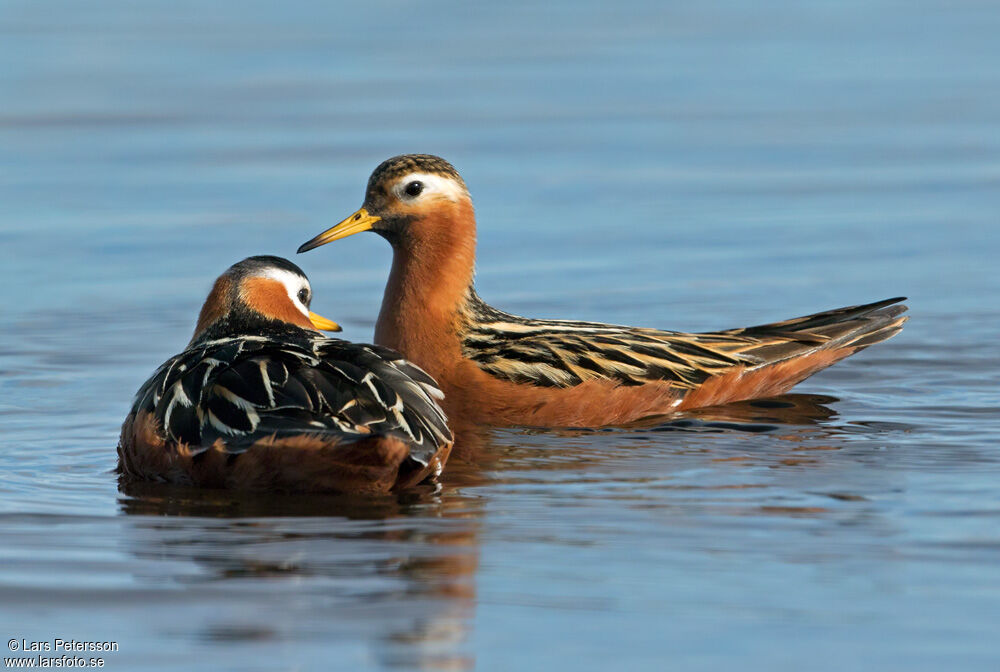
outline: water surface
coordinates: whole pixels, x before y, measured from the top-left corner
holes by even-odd
[[[1000,540],[997,261],[1000,256],[1000,9],[977,2],[718,3],[568,2],[494,4],[102,2],[0,2],[0,242],[4,299],[0,321],[0,633],[8,638],[117,640],[108,669],[587,669],[990,670],[1000,666]],[[473,192],[480,220],[478,291],[489,301],[512,312],[693,330],[729,328],[907,293],[913,317],[901,335],[807,381],[792,396],[627,430],[573,431],[488,430],[466,438],[439,486],[380,500],[229,495],[150,486],[119,491],[113,473],[117,430],[137,386],[188,340],[198,307],[216,274],[250,253],[293,255],[296,246],[358,207],[369,171],[389,155],[413,151],[440,153],[457,165]],[[296,258],[313,280],[316,310],[343,323],[347,339],[369,341],[391,253],[377,236],[358,236]]]

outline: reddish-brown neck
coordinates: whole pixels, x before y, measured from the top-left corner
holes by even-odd
[[[226,274],[216,280],[210,293],[202,307],[192,338],[192,342],[212,324],[219,320],[227,311],[232,291],[232,284],[230,279]]]
[[[458,316],[473,280],[476,236],[474,212],[471,202],[465,201],[426,214],[410,224],[394,243],[393,262],[375,331],[375,343],[394,348],[433,374],[447,360],[458,356]]]

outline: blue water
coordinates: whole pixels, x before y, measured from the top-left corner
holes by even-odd
[[[0,636],[117,641],[106,669],[273,670],[321,669],[994,670],[1000,668],[1000,370],[1000,271],[1000,6],[984,2],[505,3],[0,2],[0,281]],[[116,433],[135,389],[160,362],[183,347],[211,281],[228,265],[252,253],[292,255],[299,244],[358,208],[369,171],[387,156],[411,151],[441,154],[462,172],[475,198],[480,226],[478,287],[483,298],[511,312],[693,330],[737,327],[906,293],[913,317],[901,335],[809,380],[776,404],[744,404],[661,426],[592,432],[486,430],[464,444],[435,489],[374,501],[135,488],[120,493],[114,474]],[[358,236],[296,258],[313,280],[316,310],[341,322],[349,340],[369,341],[390,259],[389,247],[377,236]]]

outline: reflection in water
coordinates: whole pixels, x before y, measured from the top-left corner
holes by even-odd
[[[822,422],[834,419],[837,413],[827,406],[840,400],[835,397],[823,395],[799,394],[789,394],[777,397],[738,402],[722,406],[694,409],[685,415],[698,423],[703,423],[707,428],[726,429],[757,432],[778,429],[773,425],[788,425],[819,426]],[[683,427],[684,420],[678,420],[675,425],[679,428]]]
[[[432,484],[425,484],[401,494],[372,497],[325,494],[304,496],[291,494],[262,492],[258,493],[207,489],[178,485],[131,481],[120,478],[119,489],[126,497],[120,500],[121,511],[128,514],[170,516],[197,516],[218,518],[297,517],[335,516],[359,520],[382,520],[406,515],[421,506],[440,506],[439,487]]]
[[[337,607],[324,617],[348,621],[362,639],[368,639],[382,664],[436,669],[467,669],[475,663],[466,649],[476,601],[475,580],[479,552],[480,500],[467,494],[474,487],[530,482],[538,472],[557,473],[562,479],[589,479],[591,471],[608,475],[625,458],[620,444],[654,433],[767,433],[796,443],[831,432],[821,423],[836,416],[826,405],[837,399],[812,395],[791,395],[690,412],[683,417],[651,419],[624,429],[555,431],[509,430],[507,435],[481,427],[458,427],[456,448],[440,485],[430,484],[393,496],[362,498],[349,496],[236,493],[148,483],[121,483],[120,512],[137,518],[124,542],[144,580],[172,580],[195,589],[221,590],[232,601],[241,590],[262,591],[276,601],[320,599]],[[231,616],[209,619],[198,632],[207,643],[295,638],[276,622]],[[165,559],[179,567],[175,575],[161,573]],[[602,438],[597,450],[577,439]]]
[[[372,650],[382,664],[433,669],[467,669],[472,663],[465,651],[475,595],[474,575],[478,560],[479,502],[456,493],[442,498],[439,486],[425,486],[400,495],[373,498],[234,493],[147,483],[122,483],[121,512],[139,517],[123,543],[136,559],[137,572],[155,572],[141,578],[158,581],[169,579],[199,590],[221,591],[227,600],[239,602],[242,590],[260,596],[299,619],[298,602],[316,603],[315,616],[334,622],[306,625],[306,630],[351,631]],[[219,619],[212,617],[199,629],[200,637],[208,642],[297,639],[302,636],[278,620],[229,616]],[[164,560],[179,568],[174,576],[161,575]]]
[[[765,398],[691,410],[683,413],[663,416],[652,416],[620,428],[523,429],[523,434],[560,437],[577,437],[598,434],[620,435],[630,432],[756,433],[771,432],[792,426],[802,435],[818,436],[836,431],[833,427],[821,424],[836,419],[837,413],[826,405],[840,400],[827,395],[799,394],[788,394],[777,397]],[[457,439],[446,472],[455,472],[455,463],[470,463],[482,469],[494,464],[501,455],[490,449],[491,437],[488,428],[458,424],[453,427]],[[469,470],[462,470],[464,478],[472,478],[476,478]]]

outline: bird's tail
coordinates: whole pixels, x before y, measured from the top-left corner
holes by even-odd
[[[869,346],[890,338],[900,331],[908,317],[902,315],[908,308],[898,303],[905,297],[898,297],[868,304],[841,308],[769,324],[717,332],[720,337],[736,337],[742,344],[738,348],[738,357],[747,363],[713,377],[685,396],[679,410],[765,396],[781,395],[809,376]],[[711,339],[711,334],[699,335]]]

